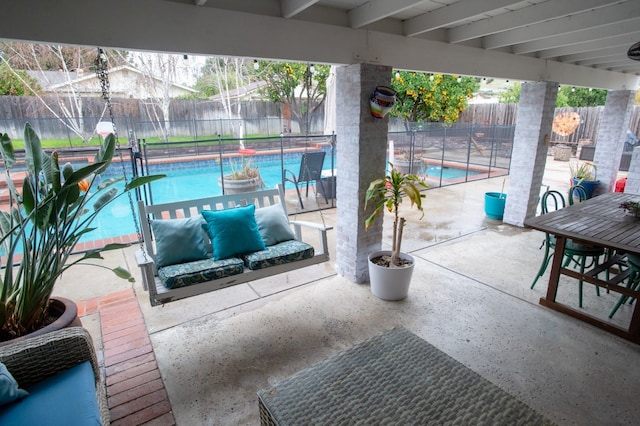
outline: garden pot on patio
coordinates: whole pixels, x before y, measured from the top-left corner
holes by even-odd
[[[596,188],[600,184],[599,180],[595,181],[591,181],[583,180],[574,177],[573,179],[572,177],[572,185],[574,186],[579,184],[580,185],[584,188],[587,194],[588,199],[592,197]]]
[[[495,220],[502,220],[503,218],[506,200],[507,195],[503,193],[495,192],[485,192],[485,213],[486,217]]]
[[[225,176],[224,183],[224,194],[234,194],[257,191],[261,189],[264,185],[261,177],[252,178],[246,179],[232,179]],[[218,183],[222,188],[222,179],[218,177]]]
[[[400,253],[400,258],[410,264],[403,267],[388,267],[378,265],[371,260],[381,256],[391,256],[391,251],[377,251],[370,254],[368,258],[370,284],[371,292],[380,299],[392,301],[406,299],[409,289],[415,262],[414,258],[410,255],[405,253]]]
[[[52,320],[49,324],[37,330],[17,338],[4,341],[0,341],[0,346],[11,344],[33,337],[34,337],[65,328],[75,326],[82,326],[80,319],[78,317],[77,305],[73,301],[66,298],[58,297],[53,297],[50,299],[49,314]]]

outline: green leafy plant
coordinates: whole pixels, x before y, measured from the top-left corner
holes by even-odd
[[[571,178],[575,178],[579,181],[578,183],[585,181],[597,181],[597,168],[595,164],[589,161],[583,162],[575,161],[577,162],[570,162],[569,166]]]
[[[365,221],[365,228],[368,229],[381,214],[385,209],[394,214],[394,218],[392,242],[392,255],[389,264],[400,267],[401,263],[400,253],[403,231],[406,219],[400,216],[400,207],[405,197],[409,199],[413,208],[414,204],[418,210],[422,212],[421,219],[424,215],[422,200],[425,196],[420,189],[427,189],[428,185],[421,180],[417,175],[401,173],[394,167],[392,163],[389,163],[390,171],[387,175],[370,183],[365,195],[365,210],[369,202],[374,203],[374,209],[372,213]]]
[[[93,230],[91,224],[100,211],[116,198],[131,190],[163,177],[163,175],[139,177],[127,183],[122,191],[112,186],[124,178],[98,179],[111,163],[116,147],[116,141],[113,133],[107,136],[95,157],[94,163],[76,170],[68,163],[60,168],[57,152],[47,153],[43,151],[40,139],[29,123],[26,123],[24,133],[26,171],[20,194],[13,181],[10,172],[16,162],[14,147],[7,133],[0,135],[1,152],[5,167],[5,179],[9,193],[9,210],[0,210],[1,249],[0,316],[0,341],[20,336],[41,328],[46,322],[50,298],[55,284],[63,272],[81,262],[92,259],[102,259],[100,252],[126,247],[124,244],[108,244],[103,248],[88,251],[71,262],[69,258],[82,236]],[[132,281],[132,277],[126,269],[118,267],[112,269],[117,276]]]
[[[625,201],[618,206],[631,214],[636,217],[640,217],[640,202],[638,201]]]
[[[253,165],[253,162],[251,158],[247,158],[243,154],[241,163],[239,166],[232,161],[230,161],[230,165],[232,170],[230,175],[228,175],[229,178],[235,180],[243,180],[257,178],[261,178],[258,167]]]

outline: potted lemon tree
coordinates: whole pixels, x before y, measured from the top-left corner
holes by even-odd
[[[116,147],[114,134],[107,135],[92,164],[76,169],[71,164],[59,165],[57,152],[47,153],[43,151],[39,137],[28,122],[24,130],[25,160],[26,169],[21,189],[11,178],[11,171],[16,162],[14,146],[7,133],[0,135],[1,153],[5,169],[5,178],[9,195],[9,209],[0,210],[0,255],[1,259],[0,278],[0,343],[34,333],[38,333],[65,309],[50,298],[55,285],[62,273],[76,264],[90,260],[102,259],[100,252],[125,247],[125,244],[108,244],[104,248],[87,251],[77,258],[69,259],[76,245],[85,234],[93,230],[90,223],[110,202],[131,190],[162,177],[161,175],[139,177],[128,182],[121,191],[112,185],[124,178],[103,179],[99,177],[111,163]],[[132,277],[126,269],[118,267],[112,269],[117,276],[132,281]],[[105,265],[96,264],[107,269]]]
[[[365,194],[365,210],[369,202],[374,204],[374,209],[370,216],[365,220],[365,228],[368,229],[378,217],[383,216],[384,209],[392,212],[394,218],[391,251],[384,250],[371,253],[368,258],[369,271],[371,290],[374,295],[385,300],[400,300],[407,297],[415,261],[411,255],[401,252],[402,237],[406,219],[400,215],[400,209],[404,198],[409,198],[411,207],[415,206],[424,215],[422,201],[425,195],[420,191],[429,187],[416,175],[401,173],[389,162],[390,170],[387,175],[371,182]]]

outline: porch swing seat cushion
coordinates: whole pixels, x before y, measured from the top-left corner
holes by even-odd
[[[238,258],[233,257],[221,260],[207,259],[179,264],[170,265],[158,268],[158,277],[167,289],[171,289],[189,286],[242,273],[244,269],[242,260]]]
[[[301,260],[313,258],[315,253],[313,246],[298,240],[289,240],[269,246],[264,250],[254,252],[243,256],[245,266],[252,270],[264,269],[269,267],[294,262]]]

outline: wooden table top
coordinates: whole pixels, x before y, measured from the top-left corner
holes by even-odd
[[[636,218],[629,214],[619,207],[623,201],[640,201],[640,195],[609,192],[592,198],[583,202],[552,212],[524,220],[524,226],[559,236],[590,243],[600,246],[612,248],[640,255],[640,218]]]

